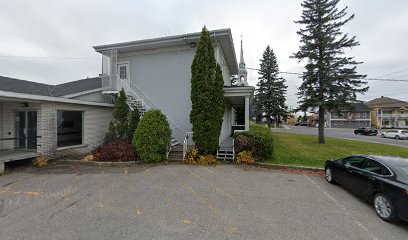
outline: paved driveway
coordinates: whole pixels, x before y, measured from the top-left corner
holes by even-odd
[[[363,202],[340,187],[327,184],[323,177],[265,170],[245,169],[230,165],[222,165],[215,167],[208,167],[177,165],[163,165],[151,167],[113,168],[78,167],[67,165],[58,165],[40,170],[30,169],[22,170],[0,177],[0,196],[3,206],[0,216],[0,239],[183,239],[388,239],[408,239],[408,224],[404,223],[395,225],[386,223],[379,219],[369,204]]]
[[[381,138],[380,135],[376,136],[355,135],[353,131],[355,130],[353,129],[328,128],[325,128],[325,135],[327,136],[341,138],[359,140],[369,142],[381,143],[385,144],[396,145],[406,147],[408,147],[408,140],[398,140],[386,138]],[[302,134],[315,135],[317,136],[318,132],[318,128],[299,126],[290,126],[286,128],[272,129],[272,131],[277,132],[285,132]]]

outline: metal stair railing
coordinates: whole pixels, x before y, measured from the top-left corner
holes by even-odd
[[[193,132],[186,132],[186,135],[183,142],[183,160],[185,160],[186,154],[188,150],[188,146],[191,138],[192,141]]]
[[[130,95],[136,99],[145,110],[149,110],[150,108],[144,101],[144,100],[139,97],[137,93],[133,90],[131,86],[123,80],[119,78],[118,78],[126,94]],[[149,100],[156,109],[161,109],[145,94],[138,88],[134,85],[133,86],[145,96],[147,100]],[[166,113],[164,113],[169,122],[173,125],[176,129],[181,130],[181,127],[179,126],[170,118],[168,116]]]

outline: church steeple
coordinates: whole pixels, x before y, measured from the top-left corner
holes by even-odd
[[[243,53],[243,43],[241,38],[241,46],[240,59],[239,68],[245,68],[246,65],[245,64]]]
[[[238,75],[238,86],[248,86],[247,79],[247,74],[246,65],[244,60],[243,49],[243,43],[241,38],[241,46],[240,59]]]

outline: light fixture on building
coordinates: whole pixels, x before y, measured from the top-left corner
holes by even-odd
[[[19,104],[21,108],[27,108],[28,106],[28,102],[22,102]]]

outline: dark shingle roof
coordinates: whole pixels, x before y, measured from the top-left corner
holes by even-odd
[[[370,109],[366,104],[362,103],[356,103],[352,104],[352,105],[354,109],[354,111],[359,111],[357,112],[366,111],[370,111]]]
[[[100,88],[102,87],[102,83],[101,78],[97,77],[93,77],[95,78],[88,78],[70,82],[58,85],[55,86],[55,90],[53,94],[53,96],[63,96],[86,91]]]
[[[95,89],[101,88],[102,84],[100,77],[88,78],[79,80],[61,84],[57,85],[50,85],[12,78],[0,76],[0,90],[3,91],[11,92],[28,94],[57,97],[81,92],[90,90]]]

